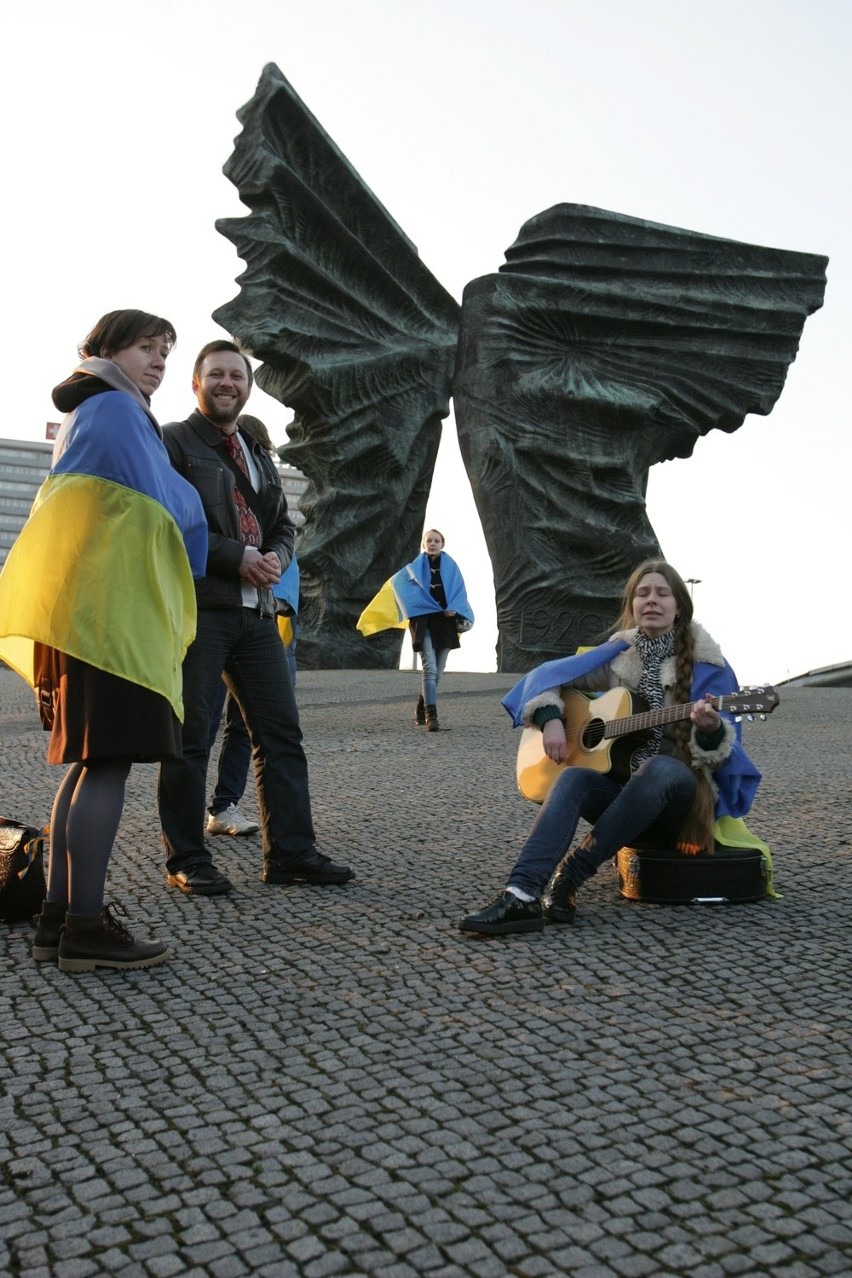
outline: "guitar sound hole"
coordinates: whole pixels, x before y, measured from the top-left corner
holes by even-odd
[[[582,743],[585,749],[593,749],[600,744],[604,737],[605,727],[605,722],[600,719],[591,719],[586,725],[582,734]]]

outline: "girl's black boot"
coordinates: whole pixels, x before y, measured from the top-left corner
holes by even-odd
[[[565,870],[566,864],[570,859],[570,854],[560,864],[549,882],[541,899],[542,914],[546,921],[553,924],[568,924],[574,921],[576,910],[576,887],[568,878]]]

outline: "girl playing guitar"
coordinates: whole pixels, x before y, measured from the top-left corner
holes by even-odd
[[[570,923],[574,918],[577,888],[622,847],[643,836],[664,840],[691,854],[713,847],[713,826],[716,815],[743,816],[750,807],[761,776],[742,749],[738,725],[720,715],[712,701],[737,689],[737,680],[712,637],[693,620],[692,598],[681,576],[663,560],[647,560],[634,571],[624,589],[621,613],[610,641],[580,655],[546,663],[523,678],[502,702],[515,721],[541,730],[544,754],[555,764],[565,763],[571,749],[563,719],[564,703],[559,689],[568,686],[595,693],[622,687],[644,699],[652,711],[687,702],[695,703],[674,724],[654,727],[629,759],[629,776],[619,778],[593,767],[570,767],[559,773],[502,892],[487,908],[463,918],[461,931],[489,935],[541,931],[545,923]],[[593,826],[589,834],[571,849],[580,817]]]

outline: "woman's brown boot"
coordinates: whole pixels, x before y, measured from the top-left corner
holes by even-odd
[[[45,901],[38,919],[32,947],[32,957],[36,962],[56,961],[58,957],[61,932],[65,922],[68,905],[64,902],[49,902]]]
[[[415,713],[415,723],[421,726],[426,723],[426,713],[424,699],[422,693],[421,693],[416,704]]]
[[[151,967],[164,962],[168,956],[168,944],[158,941],[136,941],[129,931],[115,916],[114,911],[119,907],[107,905],[92,914],[67,914],[59,944],[58,969],[65,972],[87,972],[98,968],[131,969]]]
[[[428,732],[435,732],[440,730],[440,726],[438,721],[436,704],[425,704],[426,727]]]

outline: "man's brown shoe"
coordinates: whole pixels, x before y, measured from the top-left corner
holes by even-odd
[[[354,872],[350,867],[335,863],[328,857],[314,849],[297,861],[284,863],[268,862],[263,868],[262,881],[271,885],[302,884],[325,885],[343,884],[354,878]]]
[[[211,863],[202,863],[174,873],[167,874],[166,882],[168,886],[177,888],[186,895],[213,896],[229,893],[232,889],[232,883]]]

